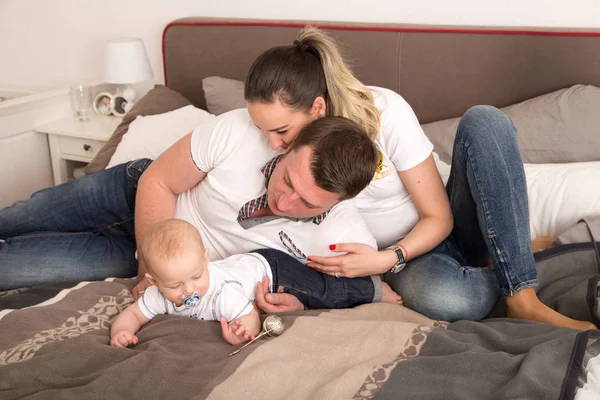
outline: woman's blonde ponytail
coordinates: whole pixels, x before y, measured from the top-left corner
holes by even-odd
[[[369,89],[355,77],[341,55],[338,45],[333,38],[321,30],[308,25],[299,32],[297,39],[301,44],[312,47],[318,54],[325,76],[327,88],[327,115],[347,117],[364,128],[371,140],[378,136],[380,127],[380,114],[374,103],[373,95]]]

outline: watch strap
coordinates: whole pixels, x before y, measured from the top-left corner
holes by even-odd
[[[402,249],[400,246],[393,245],[386,248],[394,251],[397,257],[397,262],[390,270],[390,272],[395,273],[397,273],[401,271],[406,265],[406,263]]]

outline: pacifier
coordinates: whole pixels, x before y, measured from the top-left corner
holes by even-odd
[[[193,294],[189,296],[184,298],[183,303],[185,305],[189,306],[193,306],[199,303],[201,298],[197,293],[193,293]]]

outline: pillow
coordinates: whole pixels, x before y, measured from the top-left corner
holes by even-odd
[[[548,164],[524,164],[527,184],[530,221],[531,240],[539,236],[545,236],[556,237],[583,218],[600,217],[600,162],[587,162],[585,163]],[[434,151],[433,156],[444,184],[448,182],[451,166],[440,160]]]
[[[179,139],[192,131],[202,122],[207,122],[216,116],[190,105],[179,109],[162,114],[149,116],[139,116],[130,124],[127,132],[123,136],[107,166],[108,168],[130,160],[141,158],[149,158],[154,159]]]
[[[600,161],[600,112],[600,88],[589,85],[576,85],[500,109],[511,118],[517,129],[520,148],[524,163],[556,163]],[[460,118],[455,118],[426,124],[422,126],[426,134],[433,143],[435,150],[443,161],[450,162],[454,139]]]
[[[216,76],[212,76],[203,79],[202,84],[205,95],[205,99],[207,104],[207,110],[214,115],[218,115],[235,109],[246,108],[246,102],[244,98],[244,82]]]
[[[589,218],[600,215],[600,162],[586,162],[584,163],[550,164],[525,164],[530,214],[530,224],[532,239],[538,236],[547,236],[556,237],[583,218]]]
[[[133,106],[131,110],[125,114],[122,121],[117,127],[108,141],[100,150],[94,158],[85,168],[85,173],[90,174],[104,169],[108,164],[123,136],[127,131],[131,122],[139,116],[152,115],[159,114],[174,110],[192,104],[184,96],[173,90],[163,85],[156,85],[152,89],[137,102]]]

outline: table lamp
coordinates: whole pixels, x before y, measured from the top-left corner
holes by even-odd
[[[154,76],[150,65],[144,44],[142,40],[138,38],[120,38],[106,42],[105,53],[104,82],[112,84],[122,84],[129,85],[123,91],[121,95],[115,95],[114,102],[113,113],[116,115],[122,115],[131,108],[136,99],[136,94],[131,84],[137,83],[153,79]]]

